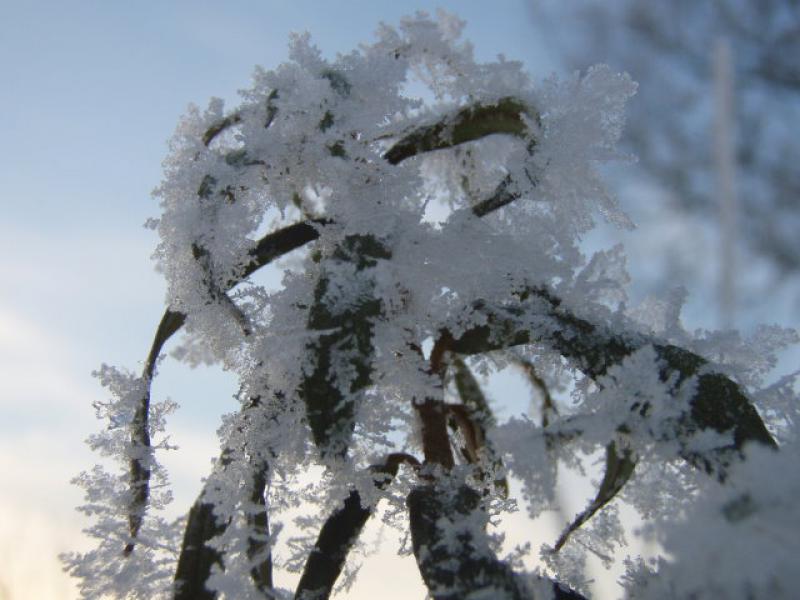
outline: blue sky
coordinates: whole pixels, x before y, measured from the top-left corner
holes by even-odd
[[[141,224],[159,211],[149,192],[159,183],[168,139],[189,103],[204,105],[212,95],[236,102],[236,90],[247,86],[255,64],[271,69],[285,59],[289,32],[308,30],[325,55],[348,51],[361,41],[369,41],[378,22],[396,23],[402,15],[441,7],[467,20],[465,36],[473,42],[478,58],[490,59],[499,53],[525,61],[535,78],[544,78],[558,64],[538,41],[524,0],[424,2],[352,1],[110,2],[64,1],[3,3],[0,9],[0,208],[0,470],[7,478],[0,490],[0,562],[6,565],[0,583],[15,598],[68,598],[73,593],[60,572],[54,554],[80,546],[80,520],[73,511],[81,496],[67,481],[92,461],[81,442],[95,427],[90,404],[105,395],[89,374],[103,362],[139,370],[163,307],[164,285],[148,259],[157,238]],[[230,397],[236,387],[230,377],[205,368],[193,372],[166,361],[154,393],[172,395],[184,408],[175,418],[175,441],[189,451],[174,461],[178,503],[190,501],[215,449],[216,415],[233,405]],[[672,221],[672,227],[654,236],[666,244],[679,243],[688,228],[701,226]],[[691,308],[698,323],[709,310],[702,290]],[[794,313],[785,300],[769,310],[772,321]]]

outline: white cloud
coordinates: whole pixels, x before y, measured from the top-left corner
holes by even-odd
[[[33,322],[0,304],[0,409],[16,414],[34,412],[53,412],[73,411],[86,412],[92,403],[88,400],[89,390],[76,379],[75,374],[68,369],[75,353],[56,334],[45,330]]]
[[[80,533],[85,521],[73,509],[81,500],[79,489],[69,485],[69,480],[90,464],[89,451],[81,442],[93,427],[91,402],[103,393],[85,384],[71,368],[73,363],[69,346],[54,333],[48,331],[6,306],[0,306],[0,438],[0,471],[3,475],[3,484],[0,488],[0,564],[4,565],[0,578],[0,599],[66,599],[76,597],[74,585],[62,571],[57,556],[60,552],[79,549],[86,544]]]
[[[64,600],[77,597],[77,589],[69,577],[62,570],[57,556],[60,552],[76,549],[76,542],[81,532],[75,520],[58,519],[46,512],[0,501],[0,564],[4,565],[0,576],[0,596],[3,600],[50,599]]]

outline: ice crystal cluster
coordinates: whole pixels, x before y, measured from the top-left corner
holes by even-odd
[[[579,242],[599,217],[625,228],[631,225],[603,184],[597,167],[621,157],[614,148],[624,125],[624,106],[637,87],[628,77],[602,66],[565,78],[533,82],[514,60],[476,63],[459,20],[443,13],[435,20],[421,14],[378,30],[376,42],[327,61],[305,35],[292,39],[289,61],[273,71],[258,70],[232,111],[217,99],[186,114],[173,138],[158,196],[163,214],[149,224],[161,235],[155,258],[168,283],[167,306],[140,378],[105,366],[97,375],[114,397],[96,408],[107,428],[89,444],[118,462],[117,475],[98,468],[81,475],[97,549],[63,557],[86,598],[327,598],[336,585],[347,585],[360,530],[383,502],[388,522],[404,532],[432,598],[584,598],[586,552],[611,560],[630,552],[618,516],[619,501],[635,506],[667,553],[656,568],[632,560],[626,581],[632,597],[728,597],[729,590],[751,590],[742,597],[791,596],[798,582],[785,557],[796,556],[797,490],[789,450],[775,451],[794,436],[796,409],[791,379],[759,391],[780,347],[794,341],[794,333],[767,327],[746,341],[731,333],[686,332],[679,323],[681,297],[628,306],[624,255],[619,247],[584,257]],[[170,406],[151,403],[149,388],[166,341],[179,330],[185,332],[177,357],[218,364],[238,375],[240,411],[223,418],[220,453],[187,517],[170,524],[158,515],[168,499],[166,475],[156,459],[169,445],[163,433]],[[557,507],[558,474],[597,458],[605,457],[595,496],[556,541],[530,530],[531,550],[503,555],[501,540],[490,524],[518,506],[534,516]],[[487,373],[515,367],[529,379],[537,403],[530,415],[501,420],[485,389]],[[275,260],[283,273],[280,289],[262,286],[257,272]],[[273,568],[301,572],[296,591],[275,586]],[[289,514],[299,514],[293,534],[283,532]],[[744,542],[760,557],[748,562]],[[544,561],[531,569],[538,548]]]

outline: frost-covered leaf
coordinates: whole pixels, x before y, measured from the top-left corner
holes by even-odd
[[[554,546],[554,551],[559,551],[569,539],[570,535],[591,519],[595,514],[616,497],[619,492],[628,481],[634,472],[636,461],[630,449],[619,451],[613,442],[606,447],[606,453],[603,478],[596,495],[587,507],[580,513],[576,517],[562,533]]]
[[[325,261],[314,294],[314,302],[310,308],[308,327],[311,332],[320,332],[309,348],[313,362],[302,384],[301,392],[306,406],[306,412],[315,442],[323,456],[344,456],[352,434],[358,396],[371,381],[373,346],[373,323],[381,314],[381,301],[374,296],[374,282],[370,275],[379,260],[392,258],[384,245],[373,237],[353,236],[345,239]]]

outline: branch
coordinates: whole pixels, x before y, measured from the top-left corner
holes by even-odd
[[[447,115],[436,123],[416,128],[396,142],[383,156],[391,164],[396,165],[408,158],[422,153],[451,147],[468,142],[477,140],[492,134],[507,134],[523,137],[531,134],[521,114],[530,114],[538,120],[538,115],[530,108],[515,98],[508,97],[497,100],[494,104],[484,104],[478,103],[461,109],[453,115]]]
[[[354,489],[345,500],[343,506],[330,515],[321,529],[316,543],[307,560],[295,593],[295,599],[312,598],[319,600],[327,600],[344,565],[347,555],[359,536],[366,522],[374,510],[373,506],[363,507],[359,492]],[[372,466],[368,469],[373,475],[373,483],[377,489],[384,489],[396,476],[400,463],[404,462],[419,468],[419,462],[415,457],[402,453],[389,454],[384,463]]]
[[[691,409],[684,417],[676,436],[681,445],[681,456],[692,464],[724,480],[731,456],[742,456],[743,445],[753,441],[774,448],[778,447],[757,412],[738,384],[722,374],[708,370],[709,364],[704,358],[677,346],[661,343],[656,338],[634,333],[616,333],[576,316],[563,307],[560,300],[544,287],[525,290],[518,304],[491,306],[479,301],[473,305],[474,310],[486,316],[488,324],[472,327],[451,343],[451,351],[468,355],[537,342],[545,343],[571,360],[588,376],[595,379],[605,374],[609,368],[644,346],[652,344],[663,366],[659,375],[662,381],[677,377],[676,387],[690,378],[697,377],[697,385],[690,401]],[[702,453],[690,448],[690,436],[700,430],[710,430],[722,433],[733,432],[733,444],[714,449],[711,453]]]
[[[448,147],[475,140],[496,133],[503,133],[520,136],[527,134],[527,126],[521,115],[529,110],[520,102],[511,98],[505,98],[492,105],[477,105],[465,108],[436,124],[416,129],[399,141],[386,153],[385,158],[394,165],[415,154]],[[250,252],[250,258],[238,275],[227,280],[224,291],[233,287],[259,269],[279,257],[319,237],[319,227],[331,223],[326,218],[300,222],[264,236]],[[144,368],[145,392],[133,420],[131,438],[133,444],[149,452],[151,446],[149,426],[150,387],[158,357],[164,345],[185,324],[186,314],[167,309],[162,317]],[[133,551],[149,497],[150,470],[142,459],[132,459],[130,465],[131,506],[129,512],[129,528],[132,540],[125,548],[123,553],[126,557]],[[506,179],[500,185],[494,195],[476,206],[473,211],[476,216],[483,216],[517,198],[506,190],[510,181]],[[220,133],[242,120],[241,114],[235,113],[223,119],[208,129],[201,140],[208,146]],[[275,110],[268,110],[267,127],[272,123]],[[324,435],[317,431],[321,442]],[[270,102],[277,94],[269,96]]]

